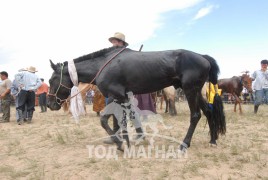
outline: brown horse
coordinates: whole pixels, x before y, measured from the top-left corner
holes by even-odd
[[[242,112],[241,104],[241,100],[239,97],[241,94],[244,86],[251,94],[252,92],[252,80],[248,74],[247,73],[240,76],[234,76],[231,78],[223,79],[219,79],[218,81],[218,85],[219,89],[222,89],[222,93],[228,93],[232,94],[235,98],[234,112],[236,112],[236,107],[238,103],[239,105],[239,110],[241,114]]]

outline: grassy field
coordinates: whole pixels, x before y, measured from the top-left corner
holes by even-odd
[[[243,105],[244,114],[232,113],[233,105],[226,104],[225,107],[227,122],[227,132],[225,136],[221,136],[216,147],[210,147],[208,143],[209,141],[208,126],[203,115],[194,134],[191,146],[188,150],[186,159],[174,159],[148,158],[144,157],[134,158],[124,158],[120,151],[117,159],[94,158],[89,158],[89,152],[87,147],[92,141],[97,145],[103,145],[102,141],[93,141],[99,138],[107,136],[100,124],[99,118],[92,110],[92,106],[87,106],[88,114],[80,119],[80,125],[76,125],[70,115],[66,115],[63,111],[40,113],[39,107],[34,114],[33,124],[29,124],[17,125],[15,121],[15,110],[12,106],[12,117],[10,123],[0,124],[0,179],[105,179],[188,179],[268,179],[268,111],[268,106],[260,106],[258,115],[253,115],[253,105]],[[177,103],[178,116],[172,117],[158,109],[159,114],[162,115],[165,124],[171,126],[173,129],[165,129],[162,125],[158,124],[159,134],[177,139],[179,142],[183,139],[189,125],[189,110],[186,103]],[[155,143],[168,146],[170,142],[159,138],[155,138]],[[144,147],[149,144],[147,137],[143,143]]]

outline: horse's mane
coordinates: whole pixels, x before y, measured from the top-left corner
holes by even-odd
[[[108,47],[110,48],[105,48],[101,50],[85,55],[82,56],[74,59],[74,62],[77,63],[88,60],[103,56],[104,55],[108,52],[109,52],[117,48],[120,48],[118,47]],[[64,65],[68,64],[66,63],[68,62],[64,62]]]

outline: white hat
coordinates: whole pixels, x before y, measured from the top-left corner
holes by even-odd
[[[110,42],[114,39],[120,40],[124,42],[125,46],[128,46],[128,44],[129,43],[125,42],[125,35],[123,33],[117,32],[113,35],[115,36],[113,36],[108,39]]]
[[[34,72],[32,73],[37,72],[38,72],[35,67],[31,66],[27,68],[28,73],[29,72]]]

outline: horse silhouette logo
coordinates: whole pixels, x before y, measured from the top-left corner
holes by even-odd
[[[127,94],[129,101],[125,103],[119,104],[115,101],[107,105],[101,115],[109,115],[113,114],[118,121],[119,129],[115,134],[115,135],[119,140],[123,141],[123,139],[124,135],[128,136],[130,131],[131,133],[134,129],[133,127],[134,125],[135,129],[140,128],[144,129],[143,130],[143,133],[138,136],[135,136],[139,138],[135,138],[131,140],[136,144],[134,145],[136,145],[143,141],[146,135],[151,137],[149,141],[151,147],[152,146],[153,146],[155,141],[154,138],[161,135],[158,135],[159,131],[157,127],[159,122],[165,129],[169,129],[173,128],[170,126],[166,126],[161,115],[148,110],[140,110],[138,107],[138,100],[134,97],[132,92],[128,92]],[[148,127],[152,130],[151,134],[146,132],[147,127]],[[127,126],[127,125],[130,120],[132,124],[132,126]],[[129,143],[127,141],[128,145],[129,147]]]

